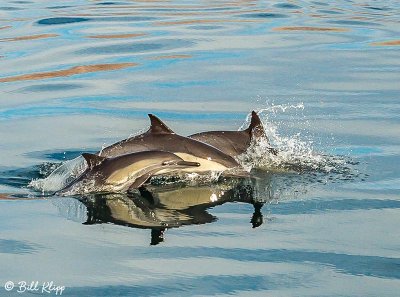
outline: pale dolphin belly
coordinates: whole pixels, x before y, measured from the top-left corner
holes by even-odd
[[[186,161],[200,163],[200,167],[186,168],[180,169],[181,172],[192,173],[197,173],[213,171],[224,171],[228,169],[227,167],[210,159],[206,159],[198,157],[195,156],[190,154],[177,152],[173,154],[175,154],[181,158]],[[156,173],[159,175],[165,173],[164,170],[162,170]],[[170,172],[172,171],[167,171]]]

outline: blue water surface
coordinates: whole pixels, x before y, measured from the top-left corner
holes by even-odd
[[[400,288],[400,51],[399,1],[365,0],[343,1],[175,1],[93,1],[81,0],[59,1],[42,0],[38,1],[6,1],[0,5],[0,211],[0,296],[50,295],[40,291],[17,293],[19,282],[51,282],[64,287],[63,296],[399,296]],[[303,153],[301,143],[315,155],[341,160],[328,169],[311,165],[318,160],[305,153],[298,166],[307,170],[265,173],[254,185],[212,185],[157,192],[160,203],[116,197],[47,198],[27,186],[31,180],[45,176],[60,162],[72,159],[84,152],[95,152],[102,147],[145,129],[148,125],[147,113],[157,114],[178,133],[185,135],[207,130],[237,130],[251,110],[260,111],[268,136],[276,147],[294,145],[294,152]],[[11,280],[15,286],[8,292],[4,286]],[[218,201],[211,200],[213,192],[221,195]]]

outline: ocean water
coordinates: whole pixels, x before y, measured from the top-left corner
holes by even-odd
[[[81,296],[400,296],[400,130],[400,6],[398,1],[254,1],[250,0],[208,1],[97,1],[79,0],[61,1],[40,0],[36,1],[2,1],[0,8],[0,296],[46,296],[50,295]],[[259,111],[271,144],[282,151],[278,159],[269,157],[263,144],[253,147],[239,160],[257,176],[251,180],[225,180],[221,182],[197,182],[167,184],[156,180],[144,192],[128,195],[99,195],[80,197],[55,197],[32,186],[32,181],[42,180],[63,162],[76,158],[83,152],[94,152],[123,138],[145,131],[149,124],[146,113],[154,113],[178,133],[184,135],[210,130],[235,130],[246,127],[251,110]]]

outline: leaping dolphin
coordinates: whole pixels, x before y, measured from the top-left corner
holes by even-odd
[[[195,140],[203,142],[216,148],[226,154],[232,157],[235,157],[246,152],[252,142],[260,138],[264,138],[268,142],[268,137],[267,137],[262,123],[259,117],[255,111],[252,111],[251,116],[251,121],[249,126],[247,129],[239,131],[210,131],[193,134],[187,137]],[[164,130],[173,132],[165,123],[158,119],[158,125],[163,127]],[[270,146],[269,152],[276,155],[278,151]]]
[[[126,192],[130,189],[138,188],[144,183],[153,175],[160,171],[169,172],[186,168],[195,168],[201,165],[195,162],[186,161],[172,153],[161,151],[147,151],[145,152],[133,153],[111,158],[86,153],[82,154],[87,163],[87,168],[80,176],[55,194],[63,196],[99,192]]]
[[[204,139],[205,136],[212,132],[204,132],[203,142],[176,134],[169,128],[156,116],[149,114],[151,125],[148,131],[142,134],[122,140],[103,149],[96,154],[103,157],[116,157],[121,155],[144,151],[164,151],[173,153],[185,160],[200,163],[199,167],[184,168],[182,171],[199,173],[210,171],[216,171],[220,172],[229,169],[235,169],[229,174],[242,176],[247,174],[241,168],[240,164],[233,158],[238,153],[233,153],[227,149],[228,145],[215,143],[210,140]],[[62,189],[78,176],[84,171],[85,167],[83,160],[79,157],[64,164],[52,172],[46,179],[42,180],[39,186],[47,191],[56,191]],[[254,124],[248,133],[240,131],[228,131],[231,146],[236,147],[235,151],[241,152],[247,150],[247,145],[250,141],[249,133],[254,133],[258,129],[252,129],[256,126]],[[235,135],[238,135],[238,140],[235,142]],[[164,174],[161,170],[158,174]],[[192,138],[197,138],[193,134]]]
[[[241,168],[240,164],[231,156],[208,144],[187,137],[181,136],[176,134],[159,119],[155,115],[149,114],[151,125],[148,131],[139,135],[125,139],[105,148],[99,152],[99,156],[109,157],[113,157],[129,153],[144,151],[159,150],[173,153],[187,161],[198,162],[200,166],[181,170],[187,172],[194,172],[223,171],[228,169]],[[239,174],[243,174],[242,170]]]

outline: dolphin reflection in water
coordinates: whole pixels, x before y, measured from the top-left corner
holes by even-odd
[[[71,199],[78,199],[87,211],[83,224],[87,225],[109,223],[135,228],[151,229],[151,245],[155,245],[163,241],[165,230],[190,225],[197,225],[215,222],[217,218],[208,212],[210,208],[230,202],[237,202],[248,203],[254,205],[254,211],[250,221],[254,229],[263,224],[262,206],[271,198],[263,195],[268,195],[268,191],[258,189],[257,181],[248,179],[229,179],[222,183],[205,186],[194,186],[175,185],[155,186],[151,184],[128,194],[104,194],[88,195]],[[66,206],[64,201],[58,205],[61,212],[71,215],[71,206]]]

